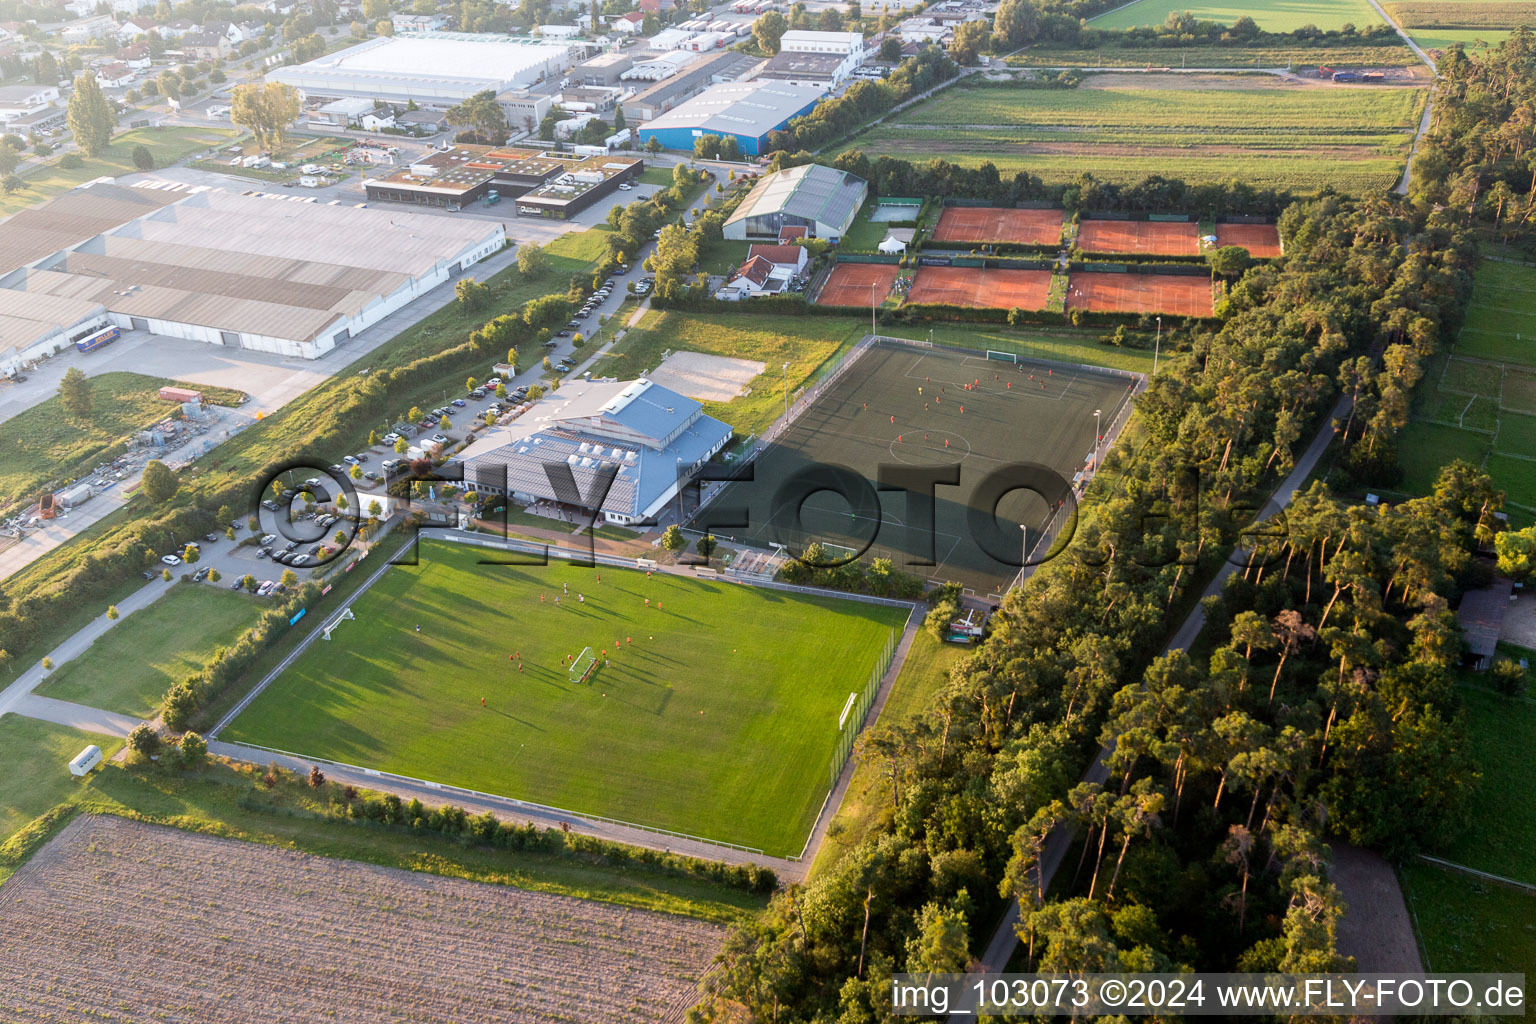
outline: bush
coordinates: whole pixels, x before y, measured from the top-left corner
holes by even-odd
[[[208,747],[206,741],[198,733],[189,731],[182,736],[179,744],[182,763],[185,767],[192,768],[201,766],[206,759]]]
[[[1491,675],[1494,686],[1499,692],[1508,696],[1521,696],[1525,693],[1527,684],[1527,669],[1517,662],[1507,658],[1495,658],[1491,668]]]
[[[158,732],[150,725],[146,723],[133,728],[128,737],[128,746],[136,753],[146,758],[155,756],[161,749],[162,741]]]
[[[78,153],[71,152],[66,154],[59,159],[58,166],[62,169],[78,169],[84,166],[84,162]]]

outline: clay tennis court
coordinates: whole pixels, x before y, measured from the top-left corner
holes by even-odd
[[[1274,258],[1282,255],[1280,239],[1277,226],[1272,224],[1223,224],[1216,225],[1217,246],[1240,246],[1248,250],[1251,256],[1258,258]]]
[[[1212,283],[1207,277],[1101,272],[1078,272],[1070,275],[1066,308],[1102,312],[1129,312],[1207,317],[1213,315]]]
[[[926,266],[919,269],[907,299],[912,303],[939,303],[962,306],[1034,310],[1046,308],[1052,274],[1050,270],[996,269],[945,266],[931,267]]]
[[[1096,253],[1171,255],[1199,255],[1198,224],[1191,222],[1166,222],[1111,220],[1083,220],[1079,223],[1077,246],[1081,251]]]
[[[899,266],[892,264],[838,263],[832,270],[817,297],[816,304],[830,306],[870,306],[874,295],[882,302],[888,295],[899,272]]]
[[[1037,245],[1056,245],[1060,240],[1064,218],[1062,211],[979,207],[949,207],[944,209],[932,237],[935,242],[1013,243]]]

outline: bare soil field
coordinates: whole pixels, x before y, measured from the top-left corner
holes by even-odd
[[[697,983],[723,940],[725,930],[715,925],[564,897],[337,860],[104,816],[83,816],[68,826],[0,888],[0,1018],[8,1022],[155,1021],[192,1024],[262,1024],[266,1022],[550,1022],[679,1021],[695,997]]]
[[[1131,72],[1113,72],[1097,73],[1086,76],[1078,87],[1085,89],[1106,89],[1225,90],[1248,91],[1259,89],[1281,89],[1313,88],[1341,90],[1354,89],[1378,89],[1385,85],[1425,86],[1433,80],[1428,68],[1417,66],[1387,69],[1383,83],[1368,85],[1337,83],[1328,78],[1292,74],[1278,75],[1266,73],[1238,74]]]

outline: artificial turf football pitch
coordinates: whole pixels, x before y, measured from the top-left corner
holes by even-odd
[[[898,569],[939,581],[953,580],[982,595],[1005,591],[1019,570],[1025,544],[1041,558],[1035,543],[1055,512],[1045,494],[1061,500],[1094,448],[1097,408],[1106,448],[1113,438],[1107,435],[1134,394],[1132,376],[1067,364],[988,358],[987,354],[885,343],[868,348],[839,378],[806,399],[812,404],[756,458],[752,479],[732,482],[693,519],[692,526],[765,547],[779,542],[798,555],[814,540],[828,546],[829,560],[889,558]],[[958,483],[936,485],[932,491],[932,529],[925,528],[907,490],[879,488],[882,474],[952,468]],[[988,480],[1013,479],[1012,467],[1022,463],[1050,471],[1048,483],[1031,470],[1021,474],[1040,486],[998,493]],[[789,482],[804,478],[839,483],[844,492],[825,489],[809,494]],[[852,501],[844,497],[860,479],[865,485]]]
[[[580,567],[552,559],[547,567],[478,564],[493,555],[483,548],[424,540],[417,565],[394,567],[351,604],[356,619],[341,622],[329,641],[316,641],[220,735],[225,738],[742,845],[780,856],[799,853],[825,796],[840,714],[850,693],[863,688],[893,630],[898,636],[908,609],[625,569]],[[602,652],[586,682],[572,682],[565,658],[589,647]]]

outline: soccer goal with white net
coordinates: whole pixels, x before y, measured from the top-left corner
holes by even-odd
[[[1018,360],[1017,355],[1013,353],[994,350],[987,350],[986,355],[988,360],[1004,361],[1016,364]]]
[[[336,629],[343,620],[354,620],[355,616],[350,607],[345,609],[334,619],[322,629],[322,639],[328,641],[331,637],[332,631]]]
[[[592,648],[588,645],[577,657],[570,668],[570,680],[573,684],[584,682],[595,667],[596,659]]]

